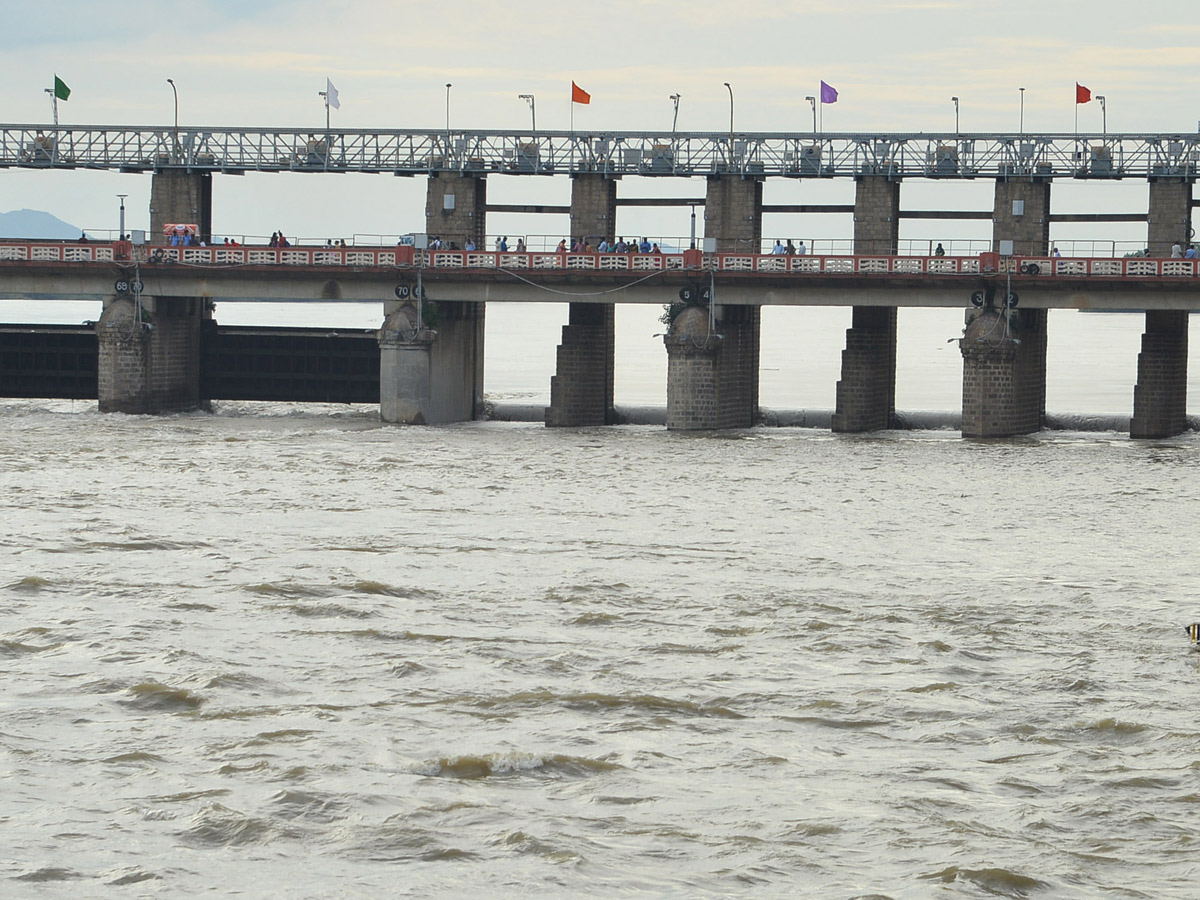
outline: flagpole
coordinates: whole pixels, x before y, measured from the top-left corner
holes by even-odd
[[[52,102],[53,123],[56,129],[57,129],[59,123],[57,105],[57,96],[53,88],[49,88],[44,91],[49,94],[50,94]]]

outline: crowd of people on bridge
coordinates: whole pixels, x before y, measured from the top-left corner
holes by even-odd
[[[772,255],[785,255],[789,256],[796,255],[807,255],[808,251],[806,244],[802,239],[797,247],[789,238],[786,245],[777,239],[771,251]]]

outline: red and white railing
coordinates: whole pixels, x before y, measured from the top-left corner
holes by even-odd
[[[0,262],[125,263],[137,258],[140,262],[205,266],[404,268],[419,266],[433,270],[499,270],[525,272],[587,272],[635,274],[687,269],[741,274],[894,276],[989,275],[1126,278],[1163,277],[1189,278],[1200,275],[1200,260],[1138,257],[1104,258],[1002,257],[992,252],[971,256],[817,255],[780,255],[739,253],[705,254],[700,251],[648,254],[416,250],[411,247],[298,247],[278,248],[255,246],[133,246],[127,242],[90,242],[0,241]]]

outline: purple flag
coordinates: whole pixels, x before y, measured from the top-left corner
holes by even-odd
[[[827,104],[835,103],[838,98],[838,91],[834,88],[821,80],[820,89],[820,103]]]

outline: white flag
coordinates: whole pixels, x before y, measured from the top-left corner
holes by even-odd
[[[327,90],[326,95],[328,105],[335,109],[340,109],[340,104],[337,90],[329,79],[327,77]]]

